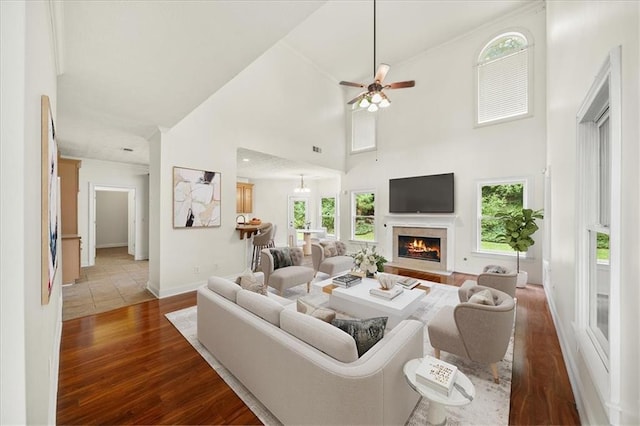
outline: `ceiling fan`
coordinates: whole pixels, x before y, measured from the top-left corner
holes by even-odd
[[[357,96],[348,102],[349,105],[357,104],[359,107],[364,108],[371,112],[375,112],[380,108],[385,108],[389,106],[390,102],[383,89],[394,89],[414,87],[416,82],[413,80],[384,84],[384,79],[390,68],[388,64],[383,63],[376,69],[376,0],[373,0],[373,59],[374,79],[373,83],[369,84],[355,83],[341,80],[339,84],[352,87],[367,88]]]

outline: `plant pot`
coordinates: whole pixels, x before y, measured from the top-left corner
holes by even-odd
[[[517,275],[516,287],[519,288],[524,288],[526,285],[528,281],[528,272],[524,271],[520,271]]]

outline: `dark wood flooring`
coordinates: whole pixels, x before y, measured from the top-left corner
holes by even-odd
[[[180,334],[163,315],[196,304],[195,292],[186,294],[139,304],[64,322],[61,347],[58,398],[57,424],[260,424],[259,420]],[[543,289],[537,285],[517,290],[518,302],[509,424],[580,424],[578,414]],[[401,271],[407,275],[458,286],[473,276],[461,274],[443,276]]]

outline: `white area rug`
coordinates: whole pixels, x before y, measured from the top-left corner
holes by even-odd
[[[501,383],[494,385],[489,366],[475,363],[460,357],[443,352],[443,359],[458,366],[461,371],[469,377],[476,389],[476,395],[473,402],[463,407],[447,407],[448,425],[508,425],[509,414],[513,352],[513,334],[504,359],[498,364]],[[280,425],[279,420],[272,414],[229,372],[203,347],[197,338],[197,306],[166,314],[166,316],[187,340],[235,392],[265,425]],[[431,290],[428,296],[424,298],[419,308],[411,317],[421,321],[426,325],[442,306],[458,304],[457,287],[431,283]],[[422,398],[406,424],[411,425],[425,425],[429,400]],[[306,295],[306,285],[285,291],[285,296],[291,299]],[[429,342],[428,334],[425,328],[424,354],[433,354],[433,350]],[[325,295],[316,295],[321,298]]]

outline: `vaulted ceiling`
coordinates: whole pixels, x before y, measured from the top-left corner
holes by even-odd
[[[312,63],[319,71],[337,83],[342,80],[367,82],[373,74],[373,2],[362,0],[261,0],[219,1],[64,1],[57,27],[59,76],[58,81],[58,140],[61,152],[66,155],[143,164],[148,164],[148,139],[160,128],[170,128],[275,44],[284,43]],[[377,0],[377,61],[392,64],[388,79],[395,81],[413,77],[394,74],[393,66],[433,47],[447,42],[520,7],[532,0],[489,1],[413,0]],[[355,95],[353,89],[345,88],[345,98]]]

